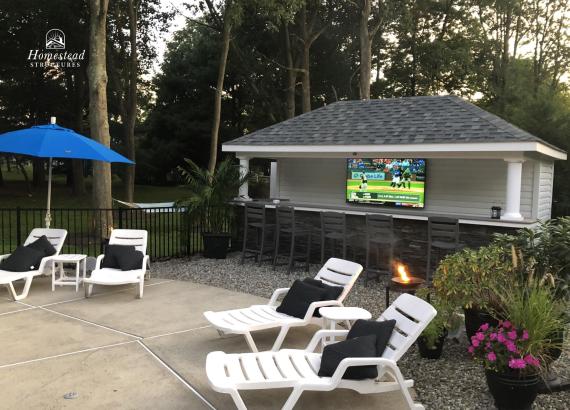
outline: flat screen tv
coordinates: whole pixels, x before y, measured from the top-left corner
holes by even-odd
[[[425,159],[411,158],[348,158],[347,163],[346,200],[351,203],[375,204],[402,207],[424,208],[425,200],[426,165]]]

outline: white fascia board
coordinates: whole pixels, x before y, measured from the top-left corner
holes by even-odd
[[[416,153],[421,152],[426,153],[457,153],[461,152],[465,153],[516,152],[538,152],[544,155],[552,158],[565,160],[567,158],[566,153],[556,150],[544,144],[537,142],[503,142],[501,143],[452,143],[430,144],[393,144],[371,145],[240,145],[228,143],[222,146],[223,152],[232,152],[239,153],[243,152],[252,153],[289,153],[293,154],[340,153],[350,154],[355,153],[359,155],[363,153],[393,153],[397,152],[402,153]]]

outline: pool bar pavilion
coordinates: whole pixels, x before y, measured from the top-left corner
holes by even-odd
[[[364,214],[378,214],[392,216],[397,237],[405,242],[406,248],[423,247],[425,251],[416,251],[425,256],[428,218],[451,217],[458,221],[462,243],[471,247],[485,243],[493,232],[503,232],[522,227],[532,227],[551,216],[554,161],[567,159],[566,152],[523,130],[457,96],[427,96],[355,101],[340,101],[249,134],[223,144],[223,151],[235,153],[244,172],[249,171],[249,161],[254,158],[271,159],[271,197],[280,199],[280,203],[290,205],[307,216],[330,211],[346,214],[349,228],[357,230],[364,225]],[[424,208],[391,206],[347,202],[347,161],[359,158],[385,159],[416,158],[425,159]],[[248,185],[241,186],[239,202],[249,202]],[[270,208],[276,205],[268,199],[265,205]]]

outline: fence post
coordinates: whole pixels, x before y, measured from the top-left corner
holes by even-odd
[[[123,228],[123,208],[118,207],[118,215],[119,223],[118,221],[119,229],[121,229]]]
[[[17,206],[16,211],[16,227],[17,231],[16,236],[17,242],[17,246],[20,246],[21,244],[21,210],[20,206]]]
[[[190,257],[191,253],[191,225],[190,216],[188,212],[185,212],[186,228],[186,256]]]

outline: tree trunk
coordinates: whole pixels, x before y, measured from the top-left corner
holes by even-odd
[[[75,88],[76,95],[75,96],[75,128],[78,133],[83,134],[83,117],[85,102],[85,79],[83,70],[80,70],[76,77]],[[82,196],[86,194],[84,171],[84,165],[83,160],[73,159],[72,161],[73,183],[73,194],[77,196]]]
[[[302,89],[302,112],[305,113],[311,111],[311,101],[310,78],[310,36],[307,19],[307,12],[306,5],[304,5],[300,12],[302,33],[303,34],[302,41],[303,45],[302,52],[302,61],[301,65],[302,71],[301,77]]]
[[[287,21],[283,25],[287,71],[286,105],[287,108],[286,113],[286,118],[289,119],[294,117],[296,108],[295,103],[295,98],[296,84],[297,76],[296,67],[294,67],[294,61],[292,51],[291,42]]]
[[[213,174],[217,161],[219,135],[219,131],[221,120],[221,111],[222,97],[227,60],[230,43],[231,23],[231,17],[228,11],[229,4],[225,12],[223,24],[222,37],[222,47],[218,69],[218,75],[215,93],[214,110],[214,115],[211,133],[211,140],[210,155],[208,167],[210,174]]]
[[[371,67],[371,39],[368,24],[371,12],[371,0],[363,0],[363,6],[361,10],[360,23],[360,98],[364,100],[370,100]]]
[[[33,164],[33,168],[32,185],[36,188],[45,186],[45,159],[41,158],[35,158],[32,160]]]
[[[137,66],[138,68],[136,41],[137,31],[137,2],[134,0],[128,0],[129,28],[130,54],[129,79],[128,83],[129,87],[127,95],[127,109],[125,142],[127,158],[135,161],[135,134],[134,136],[137,112]],[[124,197],[126,202],[134,202],[135,165],[126,165],[124,181]]]
[[[91,136],[106,147],[110,147],[110,138],[108,118],[107,99],[106,89],[107,85],[106,58],[106,21],[108,6],[108,0],[89,0],[90,18],[89,59],[88,73],[89,85],[89,116]],[[93,207],[101,209],[111,209],[112,205],[111,168],[109,162],[93,161]],[[109,238],[113,224],[112,217],[112,212],[108,211],[95,216],[95,227],[103,238]]]
[[[26,170],[24,165],[23,164],[21,159],[16,158],[17,165],[24,178],[26,185],[28,196],[31,197],[32,195],[31,186],[27,171]]]

